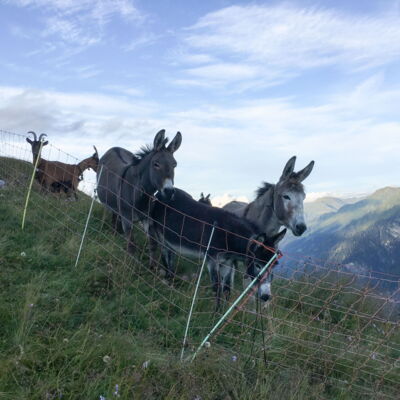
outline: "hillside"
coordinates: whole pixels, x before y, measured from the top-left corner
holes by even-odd
[[[179,361],[184,329],[191,301],[199,263],[180,259],[177,277],[172,286],[164,280],[161,272],[149,269],[144,235],[137,231],[138,252],[133,257],[127,256],[125,240],[110,229],[108,215],[100,204],[95,204],[79,263],[74,267],[91,199],[80,192],[78,202],[66,201],[56,195],[43,194],[35,182],[28,209],[25,230],[21,231],[21,218],[29,178],[32,171],[31,163],[0,157],[0,177],[6,184],[0,190],[0,384],[0,398],[9,399],[113,399],[206,399],[215,400],[268,398],[273,399],[335,399],[396,398],[400,384],[398,359],[400,355],[399,321],[385,298],[352,289],[350,276],[337,274],[287,280],[276,267],[271,304],[258,313],[252,301],[237,313],[199,354],[194,362]],[[215,312],[208,276],[204,276],[194,310],[186,356],[191,355],[221,314]],[[239,271],[236,275],[236,296],[242,288]]]
[[[326,196],[311,202],[306,202],[304,205],[306,220],[309,225],[314,225],[315,221],[316,221],[323,215],[336,212],[343,206],[347,204],[352,204],[362,199],[358,198],[341,198]]]
[[[297,238],[286,245],[285,250],[294,256],[303,254],[325,260],[329,263],[334,264],[339,263],[347,265],[350,270],[359,271],[373,271],[400,275],[400,188],[389,187],[378,190],[368,197],[351,204],[344,204],[337,210],[323,214],[310,222],[310,228],[304,237]]]

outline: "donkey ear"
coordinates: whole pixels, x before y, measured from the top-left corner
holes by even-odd
[[[293,173],[296,160],[296,156],[294,156],[289,159],[284,168],[282,174],[280,178],[280,182],[281,181],[289,177],[290,174]]]
[[[209,198],[210,200],[210,193],[204,198],[208,200]]]
[[[286,227],[285,229],[284,229],[272,238],[273,244],[274,242],[274,247],[278,247],[277,246],[281,240],[282,240],[285,235],[287,231]]]
[[[154,139],[153,146],[154,150],[157,151],[161,150],[165,143],[165,129],[161,129],[156,135]]]
[[[47,141],[43,142],[42,147],[43,147],[47,145],[48,145],[48,143],[50,142]]]
[[[182,141],[182,136],[180,132],[177,132],[176,136],[174,138],[171,142],[167,147],[167,150],[172,153],[179,149],[180,146]]]
[[[314,165],[314,161],[311,161],[307,166],[296,174],[297,176],[298,181],[301,182],[303,181],[309,176],[313,169]]]
[[[31,142],[33,141],[28,138],[26,138],[26,140],[31,146],[33,142]]]

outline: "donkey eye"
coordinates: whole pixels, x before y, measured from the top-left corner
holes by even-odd
[[[282,197],[287,200],[290,200],[290,197],[287,195],[283,195]]]
[[[155,167],[153,168],[160,169],[161,167],[161,166],[158,162],[154,162],[153,166]]]

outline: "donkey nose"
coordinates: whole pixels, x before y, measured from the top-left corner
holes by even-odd
[[[261,300],[266,302],[267,301],[270,299],[270,295],[268,294],[264,294],[260,296],[260,298]]]
[[[296,232],[298,236],[302,235],[306,230],[307,228],[305,224],[303,223],[298,223],[300,224],[296,224],[295,229],[296,227]]]

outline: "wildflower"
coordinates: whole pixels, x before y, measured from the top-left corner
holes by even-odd
[[[371,359],[376,360],[377,356],[377,355],[374,351],[371,355]]]
[[[113,394],[115,395],[113,396],[120,397],[119,390],[119,386],[117,383],[115,386],[115,390]]]
[[[100,394],[99,400],[106,400],[106,397],[101,395]]]
[[[68,343],[70,341],[66,338],[64,338],[63,341],[64,343]]]
[[[34,304],[32,303],[30,303],[29,306],[31,308],[33,308]]]
[[[205,346],[206,348],[210,348],[211,346],[210,342],[206,341],[208,342],[205,342]]]
[[[109,363],[111,361],[111,357],[107,355],[106,354],[103,358],[103,362],[105,363]]]
[[[25,252],[21,252],[20,255],[22,257],[26,257],[26,253]]]
[[[150,363],[150,360],[145,361],[142,365],[142,369],[147,369]]]
[[[232,357],[232,362],[236,362],[237,361],[237,357],[238,356],[234,355]]]

